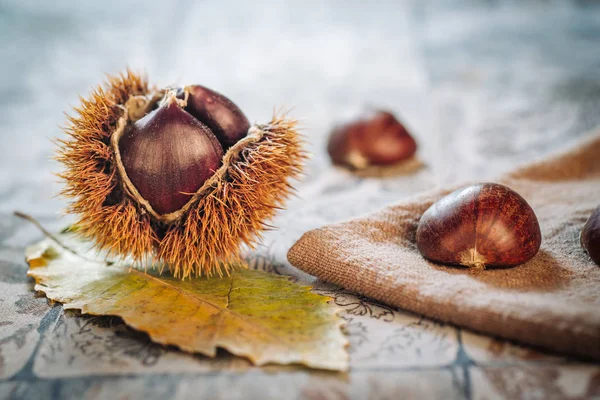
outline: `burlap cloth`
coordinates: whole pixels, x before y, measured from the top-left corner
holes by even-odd
[[[538,216],[543,236],[541,250],[532,260],[520,266],[508,269],[474,270],[439,265],[426,261],[416,249],[415,234],[420,215],[435,201],[457,187],[427,193],[362,218],[327,226],[307,232],[289,251],[288,258],[293,265],[319,278],[396,307],[481,332],[572,355],[600,359],[600,267],[595,265],[580,246],[580,230],[593,209],[600,203],[600,131],[583,144],[562,154],[518,169],[496,180],[519,192],[530,204]]]

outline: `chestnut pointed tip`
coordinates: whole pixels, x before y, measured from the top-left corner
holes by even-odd
[[[460,261],[459,264],[469,268],[484,270],[486,266],[487,260],[483,255],[478,252],[476,248],[471,248],[462,252],[459,256]]]

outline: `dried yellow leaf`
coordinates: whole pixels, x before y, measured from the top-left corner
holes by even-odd
[[[336,309],[326,303],[331,299],[310,292],[310,288],[293,283],[286,277],[254,270],[237,269],[228,277],[201,278],[184,281],[150,272],[146,273],[118,263],[110,265],[101,261],[93,261],[89,254],[77,255],[58,246],[54,241],[48,239],[26,249],[26,258],[30,265],[28,274],[36,280],[35,290],[44,292],[48,298],[63,303],[65,309],[77,309],[84,313],[95,315],[117,315],[134,328],[147,333],[157,343],[176,346],[188,352],[197,352],[213,357],[219,347],[237,355],[246,357],[256,364],[276,363],[283,364],[298,363],[315,368],[345,371],[348,367],[347,340],[341,331],[341,320],[336,314]],[[61,240],[70,240],[70,235],[61,235]]]

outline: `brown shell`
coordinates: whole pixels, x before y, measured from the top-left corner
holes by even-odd
[[[187,104],[185,110],[209,127],[219,140],[223,148],[226,150],[236,143],[242,138],[246,136],[247,132],[250,127],[249,121],[243,113],[230,99],[215,91],[200,85],[192,85],[183,88],[184,98],[187,98]]]
[[[580,238],[582,247],[584,248],[591,258],[596,264],[600,265],[600,205],[593,212],[588,219],[582,230]]]
[[[230,266],[240,260],[240,249],[244,244],[253,248],[260,238],[260,231],[267,227],[266,223],[284,203],[292,190],[289,180],[300,175],[305,154],[295,121],[276,116],[268,123],[251,127],[249,135],[225,152],[222,166],[198,191],[177,217],[169,221],[161,221],[152,210],[135,200],[120,177],[111,143],[111,137],[119,128],[127,111],[125,105],[134,95],[154,99],[159,92],[150,88],[145,78],[128,71],[124,74],[108,78],[108,84],[93,91],[89,99],[81,99],[81,106],[75,109],[79,115],[69,118],[70,125],[64,129],[70,138],[58,141],[58,160],[64,164],[65,170],[60,175],[67,185],[61,193],[72,200],[67,212],[78,215],[78,233],[95,241],[96,246],[111,256],[132,258],[136,263],[158,265],[161,270],[166,267],[175,276],[182,277],[228,273]]]
[[[536,215],[527,202],[517,193],[505,186],[494,183],[481,183],[457,190],[436,202],[424,213],[419,222],[416,235],[417,246],[422,255],[430,260],[446,264],[453,264],[479,268],[487,266],[507,267],[518,265],[530,259],[538,252],[541,242],[541,232]]]
[[[111,138],[111,145],[115,155],[118,171],[128,193],[157,218],[164,221],[168,215],[175,214],[175,220],[181,216],[178,212],[192,199],[193,195],[215,172],[222,165],[223,149],[216,137],[209,128],[182,108],[172,92],[168,92],[155,109],[136,121],[131,121],[125,114],[127,129],[117,129]]]
[[[333,164],[343,166],[353,170],[363,170],[369,167],[378,166],[392,166],[409,159],[414,155],[417,149],[416,142],[403,125],[390,112],[378,110],[369,112],[352,121],[336,126],[330,134],[327,150]]]

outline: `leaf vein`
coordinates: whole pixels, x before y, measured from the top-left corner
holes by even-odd
[[[277,341],[292,349],[293,345],[274,333],[269,329],[250,320],[245,316],[234,311],[228,308],[224,308],[212,302],[205,299],[199,299],[181,289],[151,275],[145,274],[144,275],[148,278],[179,292],[188,297],[197,303],[209,305],[217,309],[224,318],[224,312],[227,311],[233,316],[256,328],[257,330],[262,331]],[[133,270],[131,271],[137,274],[142,274],[141,271]],[[232,278],[231,291],[233,287],[233,280]]]

